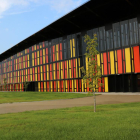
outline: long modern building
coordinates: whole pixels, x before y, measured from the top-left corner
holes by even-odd
[[[27,78],[30,83],[28,87],[28,91],[72,92],[85,92],[90,90],[86,84],[83,84],[82,75],[80,68],[82,66],[86,66],[87,59],[85,58],[84,54],[86,50],[86,45],[84,42],[84,35],[87,34],[91,36],[96,33],[98,40],[98,46],[97,48],[100,53],[97,57],[97,61],[101,68],[102,77],[101,81],[104,85],[97,90],[100,92],[140,92],[140,47],[139,49],[140,41],[140,0],[91,0],[56,21],[19,43],[0,55],[0,82],[1,80],[0,91],[4,90],[4,79],[7,78],[7,91],[24,91],[23,83]]]

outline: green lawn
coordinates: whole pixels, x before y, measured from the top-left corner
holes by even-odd
[[[22,113],[10,114],[6,114],[0,115],[0,140],[140,140],[140,103],[125,103],[127,104],[107,105],[98,105],[96,113],[93,112],[93,106],[87,107],[79,107],[54,110],[38,111],[26,112]]]
[[[44,92],[0,92],[0,103],[5,103],[20,102],[25,102],[36,101],[49,100],[64,99],[78,98],[82,97],[93,96],[91,95],[84,94],[68,93],[62,93],[56,92],[58,93]]]

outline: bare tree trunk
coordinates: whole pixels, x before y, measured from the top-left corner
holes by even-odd
[[[93,92],[94,98],[94,112],[96,112],[96,98],[95,91]]]

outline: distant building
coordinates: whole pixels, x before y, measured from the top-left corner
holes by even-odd
[[[24,40],[0,55],[0,75],[1,85],[0,90],[4,90],[4,85],[3,80],[7,77],[7,90],[12,91],[24,91],[23,84],[26,78],[30,83],[27,90],[32,91],[70,92],[81,92],[89,91],[88,85],[83,84],[80,67],[86,65],[86,61],[84,54],[86,49],[86,45],[84,42],[84,35],[87,34],[91,36],[96,32],[98,39],[98,49],[101,53],[97,57],[98,64],[101,66],[102,76],[102,83],[104,83],[104,87],[97,89],[101,92],[140,92],[140,47],[139,49],[140,41],[140,0],[134,0],[101,0],[95,1],[93,0],[86,3],[53,23],[36,33]]]

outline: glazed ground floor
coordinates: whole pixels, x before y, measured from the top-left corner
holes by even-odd
[[[98,92],[140,92],[140,74],[125,74],[121,75],[111,75],[107,77],[102,77],[101,79],[102,84],[103,82],[103,86],[98,88]],[[69,80],[64,80],[56,81],[58,80],[52,81],[40,81],[30,82],[30,84],[28,86],[27,91],[31,91],[48,92],[87,92],[91,89],[89,89],[87,84],[83,84],[83,80],[81,79],[67,79]],[[5,89],[4,85],[3,84],[0,88],[0,91],[24,91],[24,87],[23,83],[16,83],[12,84],[8,84]]]

